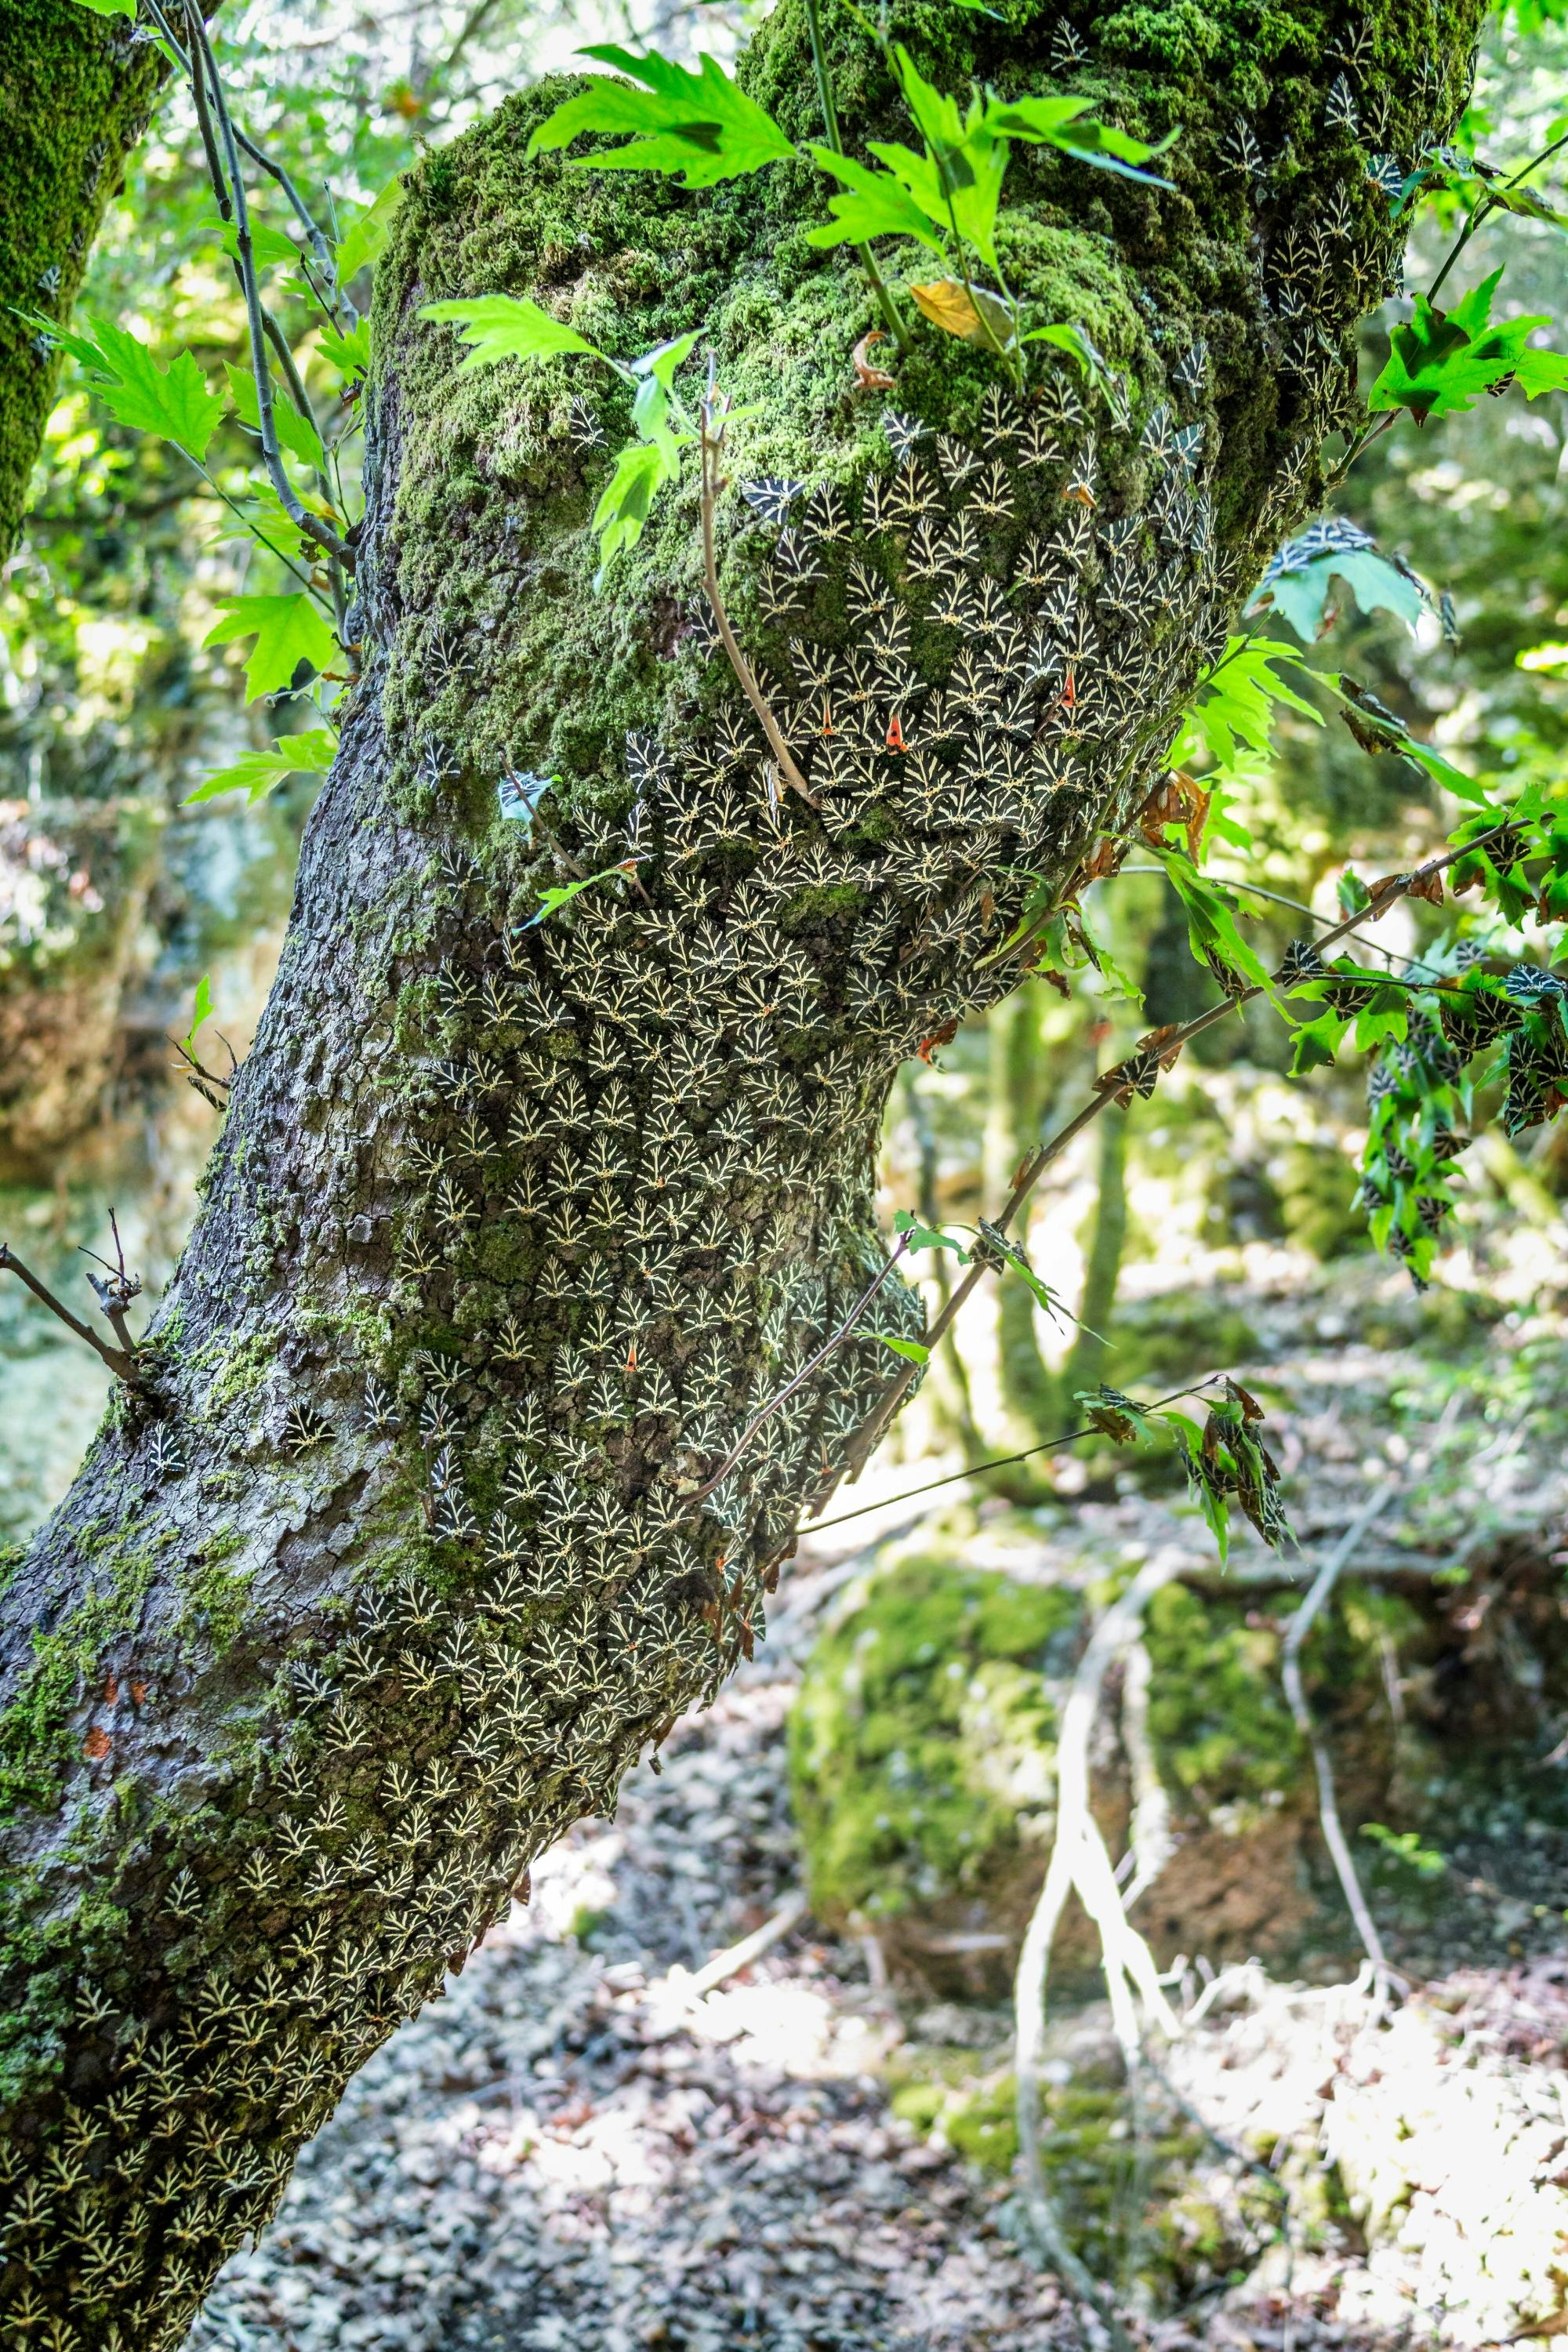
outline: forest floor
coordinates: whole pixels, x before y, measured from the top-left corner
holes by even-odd
[[[708,1990],[694,1973],[798,1902],[799,1860],[784,1773],[784,1720],[812,1635],[868,1550],[860,1528],[802,1549],[759,1657],[626,1783],[615,1822],[583,1822],[535,1870],[531,1902],[497,1927],[441,1999],[373,2059],[310,2150],[260,2246],[231,2262],[190,2340],[189,2352],[985,2352],[1104,2342],[1020,2244],[1009,2184],[899,2117],[892,2098],[910,2051],[947,2051],[996,2079],[1007,2063],[1006,2012],[890,1990],[869,1945],[825,1938],[806,1916]],[[1455,1942],[1407,1997],[1382,2009],[1351,1966],[1315,1984],[1274,1982],[1257,1966],[1190,1976],[1177,1996],[1197,2010],[1154,2100],[1188,2135],[1184,2181],[1168,2191],[1152,2158],[1121,2240],[1123,2275],[1136,2272],[1138,2215],[1163,2198],[1162,2227],[1215,2240],[1178,2265],[1189,2291],[1127,2324],[1150,2352],[1308,2352],[1498,2343],[1521,2334],[1518,2282],[1496,2247],[1536,2280],[1531,2334],[1551,2333],[1568,2121],[1568,1970],[1552,1885],[1563,1876],[1556,1844],[1453,1883]],[[1343,1328],[1345,1277],[1330,1296],[1252,1300],[1261,1370],[1289,1396],[1291,1463],[1313,1469],[1302,1530],[1310,1542],[1347,1521],[1370,1476],[1410,1461],[1394,1399],[1432,1425],[1434,1365],[1419,1308],[1360,1358]],[[1487,1379],[1509,1401],[1486,1444],[1470,1438],[1377,1533],[1470,1544],[1561,1523],[1563,1463],[1535,1441],[1537,1389],[1520,1398],[1519,1355],[1561,1331],[1516,1314]],[[1076,1505],[1072,1541],[1102,1548],[1200,1538],[1173,1501],[1127,1492]],[[1052,2080],[1105,2080],[1106,2013],[1091,2001],[1054,2027]],[[1137,2126],[1119,2123],[1107,2147],[1138,2173]],[[892,1507],[868,1521],[873,1540],[910,1515]],[[884,1493],[921,1473],[880,1470]]]

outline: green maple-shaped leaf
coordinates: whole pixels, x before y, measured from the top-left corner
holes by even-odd
[[[404,200],[405,185],[401,179],[393,180],[350,222],[338,246],[334,260],[340,283],[345,286],[363,268],[376,259],[384,247],[395,215]]]
[[[616,68],[625,78],[594,77],[586,88],[559,107],[531,135],[528,154],[562,148],[584,132],[637,134],[629,145],[579,160],[580,168],[646,170],[675,175],[682,186],[696,189],[745,174],[797,152],[785,133],[709,55],[700,55],[698,73],[656,55],[637,56],[612,43],[587,47],[578,53]]]
[[[1300,1025],[1293,1034],[1294,1053],[1290,1071],[1291,1076],[1305,1076],[1319,1067],[1333,1066],[1338,1049],[1349,1024],[1347,1019],[1331,1009]]]
[[[222,395],[210,393],[198,364],[189,351],[180,352],[167,368],[159,367],[150,349],[127,331],[102,321],[94,321],[96,345],[84,345],[76,338],[69,344],[79,357],[89,351],[100,375],[94,391],[118,422],[157,434],[174,442],[199,463],[226,405]]]
[[[536,359],[581,352],[603,357],[595,344],[527,298],[490,295],[470,299],[438,301],[424,306],[418,316],[425,320],[453,322],[460,326],[470,354],[460,363],[463,371],[491,364],[507,358]]]
[[[247,700],[290,688],[299,667],[307,662],[314,671],[325,671],[338,656],[338,643],[314,599],[303,592],[290,594],[237,596],[224,600],[224,614],[204,641],[205,647],[226,645],[254,635],[257,642],[246,662]]]
[[[1223,773],[1236,769],[1247,752],[1265,752],[1270,745],[1276,707],[1286,706],[1321,726],[1321,714],[1278,673],[1281,667],[1305,673],[1301,650],[1285,641],[1232,636],[1224,656],[1200,687],[1186,731],[1200,730],[1215,767]],[[1184,740],[1172,755],[1176,763],[1189,755]]]
[[[808,152],[820,168],[844,183],[844,191],[828,198],[833,220],[806,233],[806,243],[827,248],[847,243],[867,243],[884,235],[913,237],[936,254],[943,252],[942,222],[934,221],[925,205],[891,173],[878,173],[824,146],[815,145]]]
[[[279,445],[313,469],[320,469],[326,464],[321,441],[313,421],[303,416],[289,399],[274,388],[272,415]],[[252,370],[226,362],[226,370],[236,410],[242,422],[254,432],[259,432],[259,406],[257,382]]]
[[[1373,412],[1408,409],[1418,422],[1470,409],[1479,396],[1520,373],[1521,361],[1551,361],[1558,354],[1526,354],[1525,344],[1531,331],[1552,321],[1543,314],[1518,318],[1498,325],[1490,322],[1491,303],[1502,274],[1501,268],[1465,296],[1450,314],[1437,310],[1424,295],[1416,295],[1413,320],[1392,332],[1390,359],[1371,390],[1368,404]],[[1554,387],[1540,380],[1541,369],[1528,369],[1540,391]]]
[[[1264,593],[1276,611],[1309,643],[1321,633],[1331,580],[1340,578],[1363,613],[1384,608],[1394,613],[1414,633],[1426,604],[1417,582],[1372,549],[1335,550],[1297,570],[1277,575]]]
[[[338,739],[331,730],[321,728],[275,740],[270,750],[253,750],[209,776],[186,797],[185,805],[218,798],[237,790],[244,790],[251,805],[267,797],[277,785],[294,773],[324,773],[329,770],[338,749]]]
[[[994,135],[1034,144],[1049,144],[1076,160],[1127,177],[1170,189],[1172,183],[1140,167],[1169,150],[1178,134],[1173,131],[1154,145],[1089,116],[1087,98],[1026,97],[1011,100],[991,100],[984,112],[986,126]]]
[[[320,336],[318,348],[326,362],[347,378],[368,373],[371,356],[371,328],[369,320],[359,320],[346,334],[334,330],[323,330]]]

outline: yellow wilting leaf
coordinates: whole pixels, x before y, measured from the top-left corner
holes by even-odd
[[[982,287],[968,288],[960,280],[948,278],[922,284],[911,284],[909,289],[921,310],[932,323],[956,338],[1007,347],[1013,341],[1016,331],[1013,313],[999,296]]]

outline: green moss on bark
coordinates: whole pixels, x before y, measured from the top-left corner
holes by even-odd
[[[34,1630],[31,1664],[23,1673],[15,1696],[0,1716],[0,1820],[8,1820],[22,1807],[47,1808],[58,1801],[61,1780],[78,1757],[77,1724],[85,1702],[97,1696],[110,1649],[134,1630],[157,1571],[156,1554],[133,1519],[119,1527],[86,1530],[80,1547],[92,1576],[89,1592],[57,1622]]]
[[[27,487],[58,381],[58,360],[37,346],[36,331],[16,315],[18,310],[64,322],[68,320],[93,237],[127,153],[140,138],[164,70],[155,50],[132,44],[131,24],[55,0],[8,0],[0,23],[0,144],[5,162],[0,175],[0,556],[8,552],[25,506]]]

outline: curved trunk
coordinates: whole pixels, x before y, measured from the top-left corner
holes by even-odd
[[[421,167],[382,272],[359,616],[367,663],[308,835],[277,990],[233,1097],[197,1225],[148,1349],[148,1388],[121,1397],[72,1494],[18,1567],[4,1601],[8,1872],[0,2340],[104,2351],[176,2344],[217,2263],[272,2211],[294,2157],[368,2053],[440,1985],[567,1822],[612,1806],[619,1773],[752,1643],[798,1514],[826,1494],[890,1374],[876,1338],[856,1338],[805,1379],[710,1496],[703,1489],[740,1429],[844,1318],[879,1257],[871,1191],[879,1111],[900,1060],[948,1020],[1001,993],[1026,867],[1066,881],[1095,836],[1138,808],[1202,665],[1223,645],[1233,594],[1314,495],[1321,436],[1345,412],[1355,315],[1385,287],[1394,240],[1356,132],[1407,161],[1459,103],[1476,9],[1405,4],[1378,15],[1369,44],[1337,8],[1156,7],[1107,19],[1091,69],[1101,103],[1152,131],[1184,126],[1173,196],[1020,154],[1009,274],[1047,317],[1079,317],[1128,381],[1123,425],[1053,363],[1027,410],[1014,405],[982,353],[924,335],[890,395],[858,391],[849,352],[876,316],[859,278],[803,244],[806,187],[791,170],[701,196],[523,160],[538,92]],[[815,483],[804,537],[773,552],[734,499],[725,513],[725,590],[821,803],[771,795],[759,732],[699,625],[693,499],[681,496],[598,597],[586,521],[601,478],[555,373],[458,373],[453,340],[415,319],[428,297],[530,288],[626,353],[706,321],[726,386],[748,404],[747,471]],[[928,67],[1041,87],[1052,74],[1047,35],[943,16]],[[811,136],[804,19],[784,0],[746,68],[759,97]],[[873,55],[846,41],[837,64],[855,120],[894,127]],[[531,923],[541,887],[636,859],[635,882],[599,881],[549,920]],[[625,430],[618,395],[583,377],[576,420]],[[896,1329],[913,1310],[889,1285],[872,1311]],[[893,407],[927,428],[903,457]]]

